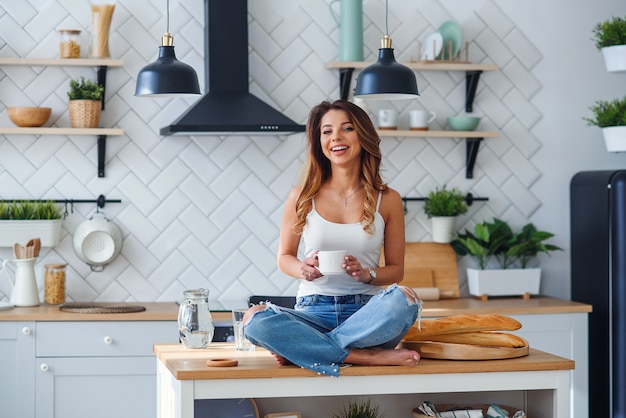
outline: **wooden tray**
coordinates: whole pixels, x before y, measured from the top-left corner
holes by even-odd
[[[401,346],[405,348],[414,350],[418,352],[422,358],[456,360],[487,360],[506,359],[522,357],[528,355],[529,351],[528,346],[518,348],[482,346],[466,344],[458,344],[427,341],[402,341]]]
[[[430,288],[435,287],[439,289],[441,299],[459,298],[460,294],[459,288],[457,262],[457,255],[449,244],[442,244],[431,242],[407,242],[405,245],[405,264],[404,279],[401,283],[402,285],[413,288]],[[384,265],[384,254],[381,253],[381,261],[380,266]]]

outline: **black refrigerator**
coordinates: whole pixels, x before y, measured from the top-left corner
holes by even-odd
[[[577,173],[571,180],[570,188],[571,220],[571,299],[592,305],[592,312],[589,317],[589,417],[626,418],[626,170],[590,171]]]

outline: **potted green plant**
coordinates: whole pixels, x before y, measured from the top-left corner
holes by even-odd
[[[379,409],[380,409],[378,405],[372,405],[370,399],[359,402],[360,401],[349,401],[348,405],[344,406],[343,410],[336,414],[332,413],[331,416],[333,418],[384,418],[384,414],[379,413]]]
[[[68,106],[69,110],[71,127],[75,128],[97,128],[99,124],[102,106],[104,87],[90,80],[86,80],[83,76],[78,79],[74,79],[70,80],[70,90],[67,92],[69,100]]]
[[[532,223],[526,224],[519,232],[515,232],[507,222],[494,218],[492,222],[485,222],[475,225],[473,233],[467,230],[463,233],[459,233],[450,244],[458,256],[470,256],[478,264],[478,269],[468,268],[467,275],[470,294],[476,296],[494,296],[539,294],[541,268],[532,267],[528,264],[541,253],[549,254],[553,251],[562,250],[559,246],[544,242],[554,236],[551,232],[537,230]],[[494,265],[499,268],[490,268]]]
[[[626,71],[626,18],[614,17],[613,18],[597,23],[593,29],[593,39],[597,48],[603,53],[606,68],[608,72]]]
[[[32,238],[40,238],[42,247],[50,247],[58,244],[60,237],[62,214],[60,208],[52,201],[37,201],[21,200],[23,201],[5,202],[0,202],[0,246],[5,247],[13,247],[15,243],[23,243]]]
[[[610,101],[597,100],[589,109],[593,112],[593,118],[583,117],[589,126],[596,126],[602,129],[606,147],[608,152],[620,152],[626,150],[626,96],[622,98],[618,98]]]
[[[454,232],[454,224],[457,216],[466,213],[468,209],[465,198],[461,193],[458,188],[447,189],[445,184],[441,189],[437,188],[429,193],[424,206],[424,210],[426,214],[431,220],[433,241],[439,243],[449,243],[452,239]]]

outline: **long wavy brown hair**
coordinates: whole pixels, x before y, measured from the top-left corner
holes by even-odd
[[[361,221],[366,232],[373,234],[373,224],[377,201],[379,192],[387,190],[387,186],[383,181],[380,174],[380,167],[382,156],[380,148],[380,139],[370,118],[362,108],[347,100],[336,100],[334,101],[324,101],[312,109],[309,115],[306,131],[308,143],[308,154],[303,173],[300,193],[296,202],[296,209],[297,221],[292,227],[296,233],[301,234],[305,225],[306,217],[312,208],[312,201],[319,191],[322,185],[328,181],[332,174],[330,162],[324,154],[321,145],[321,119],[329,110],[344,110],[354,127],[362,149],[360,182],[364,192],[364,208]]]

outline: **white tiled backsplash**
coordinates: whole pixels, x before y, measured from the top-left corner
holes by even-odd
[[[121,256],[97,274],[75,256],[71,237],[77,225],[93,213],[96,205],[77,204],[63,223],[63,239],[57,247],[44,249],[37,265],[40,290],[43,288],[43,264],[62,261],[68,263],[67,299],[77,301],[177,301],[185,288],[208,287],[213,310],[243,305],[250,294],[294,294],[297,282],[277,271],[275,259],[283,200],[295,182],[302,164],[304,133],[290,136],[161,137],[158,130],[178,117],[193,99],[134,98],[135,77],[141,67],[155,60],[161,35],[165,32],[165,2],[158,0],[117,0],[110,36],[111,57],[123,60],[123,66],[108,69],[106,106],[100,126],[122,128],[126,134],[107,138],[105,178],[96,177],[96,137],[0,135],[0,198],[94,199],[100,194],[123,203],[107,205],[102,211],[123,230],[124,240]],[[531,162],[541,143],[530,130],[542,117],[530,100],[543,88],[531,72],[543,57],[535,47],[493,1],[478,2],[470,17],[460,22],[472,62],[496,63],[502,70],[481,75],[473,112],[483,117],[480,130],[501,132],[500,138],[483,140],[472,179],[465,179],[465,140],[451,139],[383,138],[384,178],[404,196],[425,196],[432,188],[446,184],[490,199],[489,204],[475,203],[459,221],[458,228],[471,227],[476,220],[503,215],[521,226],[543,203],[529,188],[543,173]],[[338,71],[325,69],[324,64],[337,59],[338,31],[325,0],[249,0],[250,90],[300,123],[305,123],[310,108],[324,99],[339,97]],[[91,29],[89,2],[43,1],[39,3],[13,1],[0,3],[0,57],[56,57],[59,28],[80,28],[85,36]],[[53,107],[49,126],[69,126],[66,101],[69,78],[82,75],[95,79],[95,69],[76,67],[6,67],[0,68],[0,126],[13,126],[5,112],[8,105],[37,105]],[[421,96],[417,101],[369,102],[371,113],[384,106],[400,110],[400,124],[407,125],[410,108],[429,108],[439,115],[430,129],[444,129],[447,116],[464,112],[465,78],[464,72],[419,72],[417,76]],[[417,59],[418,40],[422,41],[451,15],[435,0],[416,5],[411,1],[390,1],[389,28],[399,62]],[[203,0],[170,0],[170,26],[178,59],[196,68],[203,88]],[[384,30],[384,0],[364,0],[365,60],[374,60]],[[407,203],[406,229],[408,241],[430,241],[430,227],[420,202]],[[0,279],[0,299],[11,294],[7,280]],[[10,248],[1,248],[0,259],[11,257]]]

